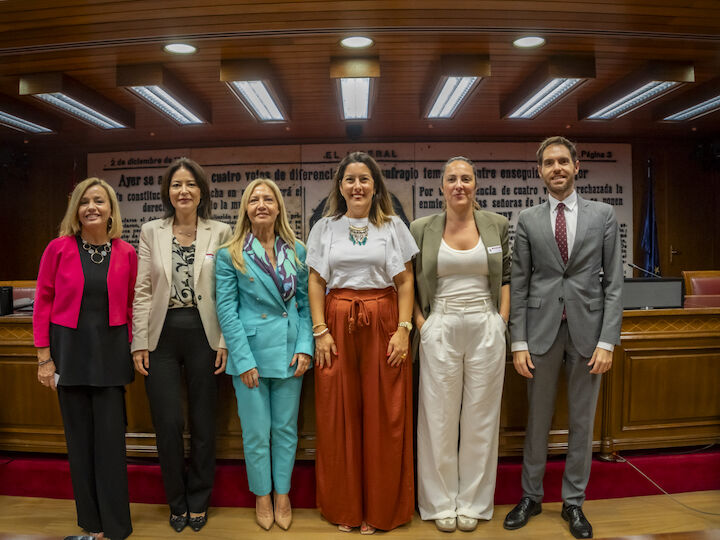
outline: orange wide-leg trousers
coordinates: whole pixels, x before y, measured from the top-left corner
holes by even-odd
[[[412,395],[412,369],[409,355],[400,366],[392,367],[387,364],[387,348],[390,337],[397,330],[398,318],[397,293],[393,288],[378,290],[332,289],[326,299],[326,321],[337,346],[338,353],[330,367],[315,368],[315,383],[317,442],[316,479],[317,487],[317,502],[323,516],[330,522],[356,527],[363,521],[378,529],[390,530],[411,520],[414,510]]]

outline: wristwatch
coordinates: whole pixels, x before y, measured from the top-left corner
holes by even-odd
[[[408,332],[412,331],[413,326],[412,322],[408,321],[402,321],[398,323],[398,328],[401,327],[407,328]]]

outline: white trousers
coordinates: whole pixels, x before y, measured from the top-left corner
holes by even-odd
[[[417,432],[418,502],[421,518],[427,520],[454,517],[458,515],[487,520],[492,517],[497,468],[499,419],[506,358],[505,324],[490,301],[437,301],[421,330],[418,428]]]

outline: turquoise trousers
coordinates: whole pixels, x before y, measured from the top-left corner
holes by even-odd
[[[259,387],[251,389],[244,385],[239,376],[232,376],[242,430],[243,442],[249,488],[257,496],[268,495],[273,489],[281,495],[289,492],[297,445],[297,421],[302,382],[302,377],[290,377],[285,379],[271,378],[259,378]]]

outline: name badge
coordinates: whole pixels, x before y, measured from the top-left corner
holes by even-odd
[[[495,246],[489,246],[487,250],[489,254],[494,254],[503,252],[502,251],[502,247],[501,245],[497,245]]]
[[[205,255],[206,260],[213,260],[214,258],[214,254],[212,253],[206,253],[206,257]]]

